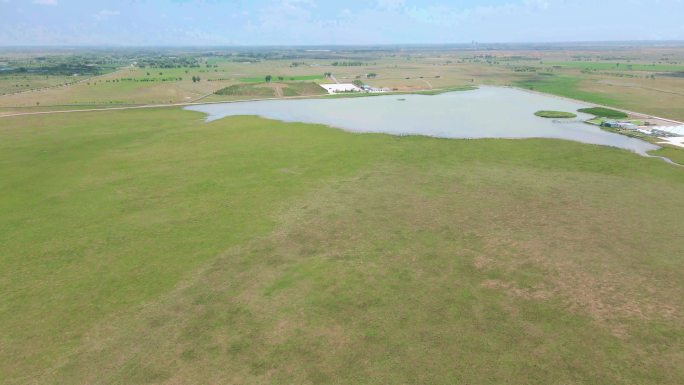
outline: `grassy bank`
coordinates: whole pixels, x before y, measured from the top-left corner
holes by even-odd
[[[684,339],[684,263],[682,258],[684,173],[678,168],[616,149],[555,140],[455,140],[348,133],[322,126],[276,122],[252,117],[235,117],[204,124],[200,114],[173,109],[4,118],[0,143],[0,384],[86,383],[125,384],[142,383],[593,383],[681,383],[684,378],[681,350]]]
[[[453,87],[441,88],[437,89],[417,91],[407,92],[404,93],[408,94],[431,95],[437,95],[450,92],[471,91],[479,88],[475,86],[455,86]]]
[[[375,93],[359,92],[354,92],[330,94],[325,97],[332,98],[365,97],[395,95],[423,95],[432,96],[450,92],[472,91],[478,89],[478,87],[472,86],[457,86],[445,88],[429,90],[411,91],[395,91]]]
[[[667,147],[661,147],[663,148],[653,151],[649,152],[649,154],[658,156],[662,156],[668,158],[674,162],[679,164],[684,165],[684,150],[679,148]],[[658,142],[661,140],[654,140],[654,142]]]

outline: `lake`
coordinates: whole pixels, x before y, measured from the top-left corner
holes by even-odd
[[[239,115],[254,115],[284,121],[323,124],[354,132],[371,133],[384,133],[396,135],[421,135],[444,138],[554,138],[623,148],[643,155],[659,147],[644,141],[604,131],[597,127],[578,121],[589,119],[590,115],[578,113],[578,118],[562,121],[537,117],[533,114],[539,110],[554,110],[572,112],[590,106],[581,103],[517,89],[485,86],[473,91],[450,92],[438,95],[389,95],[355,98],[275,100],[223,103],[190,106],[185,109],[206,113],[208,121]]]

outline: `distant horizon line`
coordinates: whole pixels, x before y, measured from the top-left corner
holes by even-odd
[[[362,47],[366,48],[385,47],[461,47],[492,46],[522,46],[526,45],[541,46],[562,45],[566,46],[607,45],[674,45],[684,45],[684,39],[671,39],[669,40],[589,40],[567,41],[539,41],[517,42],[481,42],[477,41],[452,43],[374,43],[340,44],[335,43],[327,44],[194,44],[151,44],[137,45],[115,44],[34,44],[0,45],[0,49],[29,49],[54,48],[68,49],[85,48],[90,49],[133,48],[137,49],[142,48],[266,48],[335,48]]]

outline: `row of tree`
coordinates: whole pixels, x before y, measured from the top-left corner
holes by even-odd
[[[267,82],[271,82],[273,80],[273,76],[272,75],[269,75],[265,76],[265,81]],[[278,76],[277,79],[280,81],[284,81],[285,79],[286,78],[282,76]],[[290,78],[290,80],[295,80],[295,78]]]

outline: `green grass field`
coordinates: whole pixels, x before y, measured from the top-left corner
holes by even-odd
[[[596,93],[584,91],[579,88],[581,78],[570,76],[560,76],[556,75],[548,76],[542,76],[536,75],[514,83],[519,87],[552,94],[589,102],[599,104],[610,105],[614,105],[618,103],[614,98]]]
[[[449,92],[453,92],[468,91],[475,90],[479,87],[473,86],[456,86],[452,87],[428,90],[415,91],[405,92],[408,94],[431,95],[437,95]]]
[[[246,84],[237,84],[219,90],[215,92],[216,95],[229,96],[259,97],[267,98],[271,98],[275,96],[274,89],[269,87],[260,87],[256,85]]]
[[[667,147],[663,147],[663,148],[650,152],[651,155],[662,156],[666,157],[677,163],[684,165],[684,152],[681,148]],[[655,140],[653,141],[659,142],[659,140]]]
[[[600,70],[638,71],[663,72],[669,72],[684,71],[684,65],[658,64],[633,63],[625,62],[596,62],[574,61],[569,62],[545,62],[544,66],[557,66],[577,69]]]
[[[326,78],[322,75],[302,75],[298,76],[294,75],[272,75],[273,81],[309,81],[320,80]],[[239,80],[244,83],[261,83],[265,81],[265,75],[262,77],[258,77],[240,78]]]
[[[86,79],[88,77],[82,76],[45,76],[33,74],[9,75],[0,73],[0,95],[28,91],[26,90],[36,89],[59,86],[72,83]]]
[[[607,118],[614,119],[623,119],[629,116],[624,112],[602,107],[593,107],[591,108],[583,108],[577,111],[584,113],[594,115],[597,117]]]
[[[538,111],[534,114],[537,116],[545,118],[573,118],[577,117],[577,115],[573,113],[560,111],[548,111],[544,110],[542,111]]]
[[[328,94],[326,90],[316,83],[310,82],[298,82],[294,83],[285,83],[285,87],[283,89],[283,96],[301,96],[308,95],[312,96],[319,95],[324,95]]]
[[[556,140],[456,140],[349,133],[323,126],[275,122],[254,117],[234,117],[205,124],[201,115],[176,108],[2,118],[0,132],[0,378],[2,384],[81,384],[298,383],[307,384],[454,383],[493,384],[509,383],[674,384],[684,382],[684,244],[683,174],[682,169],[616,149]]]

